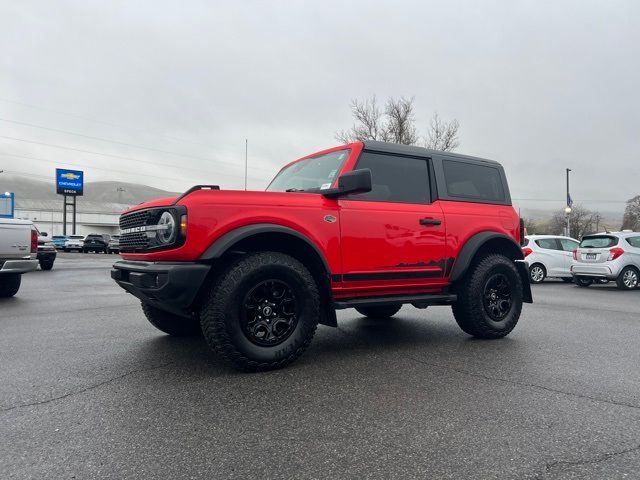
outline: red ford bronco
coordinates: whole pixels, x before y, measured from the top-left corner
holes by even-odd
[[[489,340],[507,335],[518,322],[523,302],[533,302],[520,243],[523,239],[523,225],[512,206],[504,170],[498,162],[411,146],[369,141],[348,144],[313,154],[288,164],[278,173],[265,192],[220,190],[217,186],[195,186],[177,198],[165,198],[135,206],[120,217],[120,250],[124,260],[115,263],[111,276],[121,287],[141,299],[142,309],[153,326],[171,335],[203,335],[212,349],[235,368],[254,371],[282,367],[297,359],[310,344],[318,323],[336,327],[336,309],[354,308],[368,318],[389,318],[406,303],[422,309],[432,305],[451,305],[456,322],[465,333]]]

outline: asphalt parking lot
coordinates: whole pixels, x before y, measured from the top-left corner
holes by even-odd
[[[27,274],[17,298],[0,301],[0,470],[2,478],[501,478],[599,479],[640,478],[640,291],[620,292],[611,284],[584,289],[553,281],[534,287],[535,305],[526,305],[519,325],[508,338],[497,341],[474,341],[458,330],[448,307],[404,308],[392,321],[369,321],[348,310],[339,314],[339,329],[320,327],[310,349],[298,362],[281,371],[243,375],[220,364],[201,339],[175,339],[162,334],[145,321],[136,299],[120,290],[108,277],[114,255],[61,254],[52,271]]]

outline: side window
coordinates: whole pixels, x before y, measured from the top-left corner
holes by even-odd
[[[360,156],[354,169],[362,169],[367,168],[371,170],[372,178],[372,190],[366,193],[347,196],[349,200],[362,200],[406,203],[425,204],[430,202],[430,196],[429,177],[427,159],[421,158],[398,156],[364,151]]]
[[[634,247],[639,248],[640,248],[640,236],[636,237],[629,237],[626,239],[629,244]]]
[[[540,247],[544,249],[558,250],[557,243],[556,245],[556,240],[552,238],[544,238],[546,239],[541,239],[535,240],[535,243]]]
[[[528,245],[530,241],[528,238],[525,238],[522,245],[524,247],[528,246]]]
[[[579,247],[579,242],[567,239],[559,239],[560,244],[563,250],[569,252],[571,252]]]
[[[504,202],[506,197],[499,169],[488,165],[481,165],[445,159],[442,161],[447,192],[449,196],[478,201],[497,202]]]

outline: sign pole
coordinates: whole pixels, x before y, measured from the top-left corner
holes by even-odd
[[[63,195],[63,235],[66,236],[67,234],[67,199],[66,195]]]
[[[72,232],[75,236],[76,232],[76,197],[74,194],[73,199],[73,208],[72,227]]]

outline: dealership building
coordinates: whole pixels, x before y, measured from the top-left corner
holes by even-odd
[[[119,230],[119,217],[122,212],[132,206],[127,204],[88,202],[80,200],[77,205],[76,222],[76,234],[83,235],[95,233],[117,234]],[[62,198],[58,201],[46,200],[30,200],[17,198],[16,202],[14,216],[16,218],[31,220],[41,232],[46,232],[50,235],[63,235],[63,213]],[[72,234],[72,213],[69,207],[67,214],[67,234]]]

